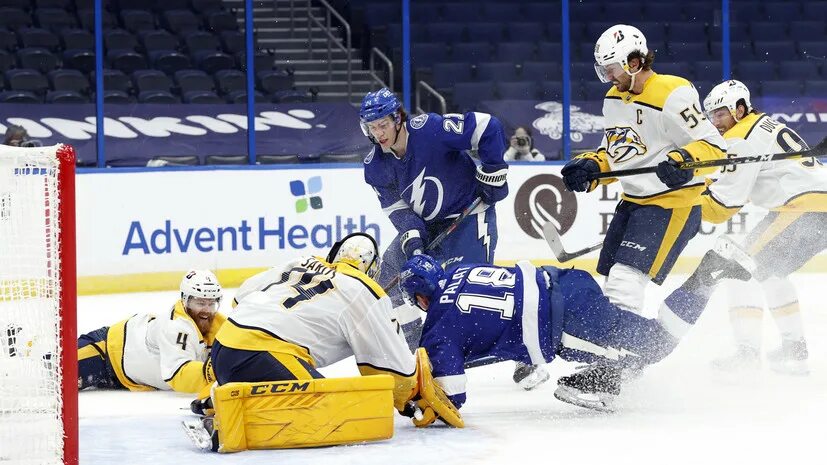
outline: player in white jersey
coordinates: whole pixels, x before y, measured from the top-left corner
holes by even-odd
[[[705,117],[700,108],[698,93],[689,81],[680,77],[658,74],[653,71],[654,52],[648,49],[644,34],[634,26],[616,25],[604,31],[595,45],[595,69],[602,82],[613,84],[604,98],[603,113],[606,123],[601,144],[595,151],[577,155],[561,171],[567,188],[576,192],[592,191],[601,183],[615,182],[616,178],[593,180],[592,176],[613,170],[657,166],[656,174],[621,177],[622,199],[617,206],[605,237],[597,268],[599,273],[607,276],[604,293],[613,304],[638,314],[642,313],[645,288],[650,280],[659,285],[663,282],[688,242],[699,231],[701,220],[700,195],[705,187],[705,175],[715,170],[680,170],[679,162],[719,159],[725,157],[726,145],[723,138]]]
[[[218,332],[211,356],[218,386],[216,391],[227,385],[284,385],[296,390],[297,403],[304,405],[298,396],[312,385],[325,377],[317,370],[353,355],[361,375],[389,375],[382,379],[392,379],[393,407],[407,416],[413,415],[410,403],[418,394],[424,397],[422,386],[421,370],[416,359],[409,349],[389,298],[373,278],[379,269],[378,248],[372,236],[355,232],[336,243],[326,258],[312,256],[302,257],[265,271],[245,281],[237,292],[235,310]],[[213,440],[212,448],[219,451],[349,443],[334,437],[317,438],[307,432],[315,430],[317,419],[323,424],[351,424],[342,420],[355,412],[344,412],[345,405],[363,405],[363,410],[377,406],[377,400],[360,397],[360,390],[371,378],[350,378],[351,388],[336,393],[350,396],[347,401],[324,403],[322,396],[284,431],[274,427],[260,438],[239,437],[240,432],[222,427],[227,418],[266,416],[261,405],[244,405],[222,404],[221,396],[213,395],[217,425],[205,424]],[[289,411],[288,400],[262,398],[262,402],[279,402],[282,409]],[[366,426],[363,431],[354,433],[353,440],[377,438],[360,436],[374,429]],[[436,415],[425,415],[421,422],[434,422]],[[273,382],[302,381],[293,385]]]
[[[758,267],[754,275],[757,281],[732,283],[730,287],[730,316],[738,348],[735,355],[715,361],[714,365],[723,369],[756,367],[760,364],[761,324],[765,300],[781,334],[781,348],[767,355],[772,368],[785,373],[802,374],[807,372],[807,349],[795,286],[786,278],[827,246],[827,172],[817,159],[810,158],[801,160],[780,160],[723,167],[717,180],[709,185],[702,199],[703,220],[715,223],[725,222],[748,202],[766,209],[770,212],[747,236],[744,245],[754,257]],[[752,107],[748,88],[740,81],[730,80],[717,85],[704,100],[704,108],[710,120],[727,140],[730,156],[748,156],[805,150],[808,146],[796,132]]]
[[[217,330],[227,318],[218,311],[223,289],[214,274],[207,270],[191,270],[183,276],[180,286],[180,298],[169,312],[160,314],[149,313],[136,315],[110,326],[101,328],[78,337],[79,382],[79,388],[126,389],[134,391],[159,390],[172,390],[191,393],[199,391],[214,381],[209,361],[209,351]]]

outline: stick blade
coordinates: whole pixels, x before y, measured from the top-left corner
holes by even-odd
[[[552,222],[548,222],[543,225],[542,229],[544,238],[555,257],[558,261],[562,262],[566,261],[567,255],[564,250],[559,232],[556,227]]]

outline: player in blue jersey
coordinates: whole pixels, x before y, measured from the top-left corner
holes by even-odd
[[[445,266],[456,263],[492,263],[497,243],[496,212],[493,205],[508,195],[506,177],[508,166],[503,157],[506,148],[504,130],[498,119],[486,113],[475,112],[442,115],[427,113],[409,119],[399,99],[387,88],[365,95],[360,108],[360,125],[364,133],[375,145],[364,161],[365,181],[374,188],[382,207],[399,233],[386,249],[377,282],[387,288],[407,259],[417,254],[428,254]],[[422,324],[418,310],[406,306],[396,286],[387,291],[398,311],[409,344],[413,349],[418,342]],[[483,204],[439,245],[427,251],[425,246],[449,225],[476,197],[481,197]],[[466,151],[476,151],[480,161],[478,166]],[[532,370],[520,370],[521,380],[530,375]],[[544,380],[541,372],[528,381]]]
[[[491,357],[533,364],[548,363],[558,356],[566,360],[594,364],[597,368],[604,362],[641,365],[655,363],[670,353],[701,314],[718,280],[726,278],[748,280],[753,266],[747,254],[725,242],[707,253],[692,276],[664,300],[657,318],[649,319],[611,303],[591,276],[585,271],[547,266],[538,268],[525,261],[513,267],[499,267],[486,264],[460,264],[443,271],[437,262],[426,256],[415,256],[402,267],[400,286],[406,298],[427,312],[420,345],[426,349],[433,367],[433,376],[458,409],[465,401],[466,365],[482,358]],[[613,401],[620,392],[619,371],[591,369],[589,377],[571,376],[561,378],[555,396],[560,400],[596,410],[611,411]]]

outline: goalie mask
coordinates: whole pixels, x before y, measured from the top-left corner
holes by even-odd
[[[716,110],[724,107],[728,108],[735,121],[739,121],[737,114],[737,106],[739,101],[743,100],[746,107],[747,113],[753,109],[750,100],[750,91],[743,83],[737,80],[728,80],[717,85],[712,89],[703,102],[704,110],[708,119],[712,120],[712,113]]]
[[[374,238],[366,233],[358,232],[349,235],[334,244],[326,258],[327,263],[344,262],[350,264],[372,278],[375,278],[378,273],[381,261],[378,246]]]
[[[445,278],[444,271],[438,262],[428,255],[421,254],[414,256],[405,263],[400,271],[400,279],[399,284],[404,300],[410,305],[416,306],[423,310],[428,310],[419,306],[416,296],[420,295],[431,301],[433,297],[441,287],[440,281],[444,281]]]
[[[641,31],[635,27],[621,24],[610,27],[600,36],[595,45],[594,53],[595,61],[594,67],[597,75],[603,84],[611,82],[610,74],[617,74],[620,70],[633,77],[643,69],[643,63],[645,59],[641,58],[641,66],[634,74],[629,71],[628,57],[633,53],[637,52],[643,57],[647,55],[649,51],[645,37]]]
[[[216,301],[216,307],[218,307],[223,293],[222,288],[215,275],[210,270],[189,270],[182,279],[180,286],[181,298],[186,308],[189,298],[195,298],[212,299]]]

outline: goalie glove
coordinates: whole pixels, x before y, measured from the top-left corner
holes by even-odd
[[[464,422],[458,410],[453,404],[442,389],[435,381],[431,372],[431,365],[426,350],[418,347],[416,354],[416,363],[418,394],[414,399],[416,407],[412,407],[409,411],[413,417],[413,424],[418,427],[425,427],[434,423],[437,418],[451,426],[459,428],[464,428]]]

